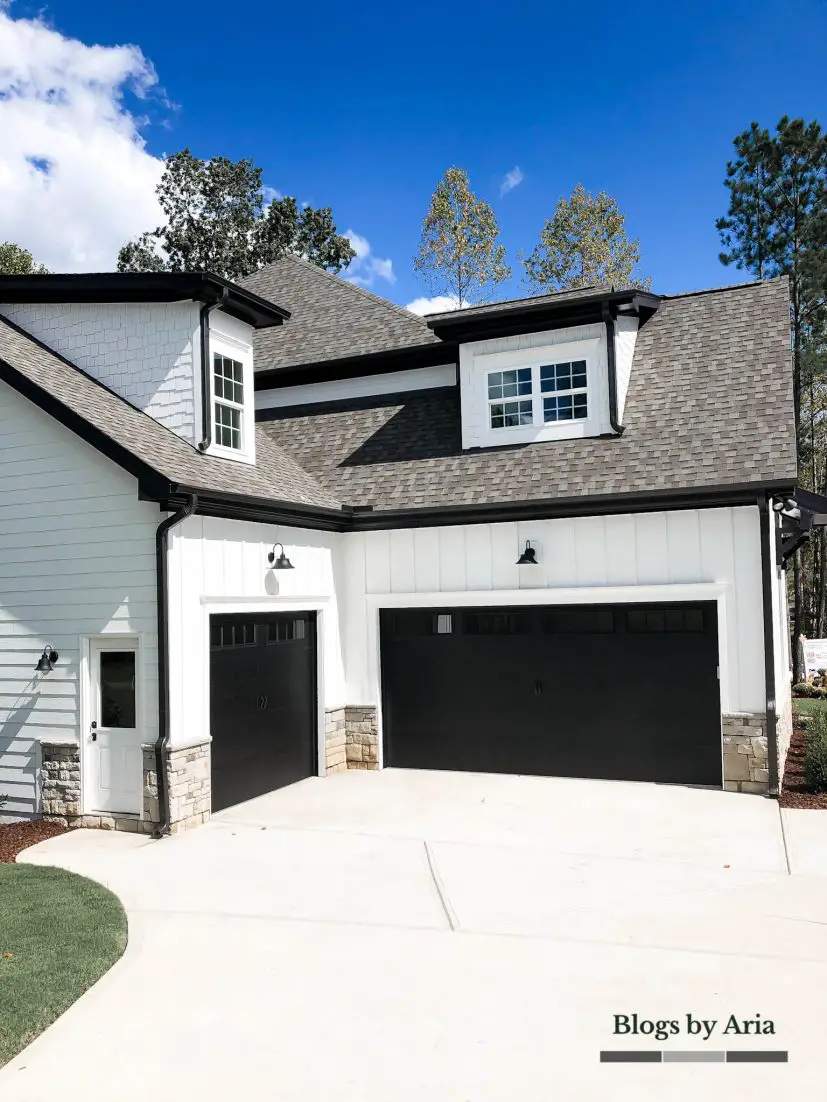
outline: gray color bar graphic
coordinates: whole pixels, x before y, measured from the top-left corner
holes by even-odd
[[[663,1055],[663,1062],[688,1062],[692,1063],[711,1062],[725,1062],[726,1053],[722,1050],[676,1050],[672,1051],[668,1050],[664,1050]]]
[[[662,1063],[662,1055],[661,1051],[643,1050],[639,1051],[629,1050],[609,1050],[600,1052],[600,1063]]]
[[[726,1057],[728,1063],[753,1063],[788,1062],[788,1051],[784,1050],[727,1050]]]

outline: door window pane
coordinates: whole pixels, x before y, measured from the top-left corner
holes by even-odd
[[[115,652],[108,651],[100,653],[100,723],[102,727],[135,729],[136,725],[136,702],[135,681],[136,655],[134,651]]]

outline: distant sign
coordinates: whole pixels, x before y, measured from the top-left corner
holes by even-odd
[[[827,639],[810,639],[804,641],[803,645],[807,675],[815,674],[821,669],[827,669]]]

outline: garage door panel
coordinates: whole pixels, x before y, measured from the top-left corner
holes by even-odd
[[[212,742],[212,806],[214,811],[247,800],[315,773],[316,691],[315,615],[311,613],[211,616],[210,689],[210,714]]]
[[[717,628],[714,604],[685,606],[610,606],[512,609],[398,610],[381,614],[383,706],[386,762],[398,766],[721,785],[720,709],[717,670]],[[450,620],[450,634],[438,637],[436,616],[440,615],[442,632]]]

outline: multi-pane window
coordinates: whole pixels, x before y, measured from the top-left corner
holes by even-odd
[[[242,363],[229,357],[215,353],[213,357],[215,431],[215,441],[218,445],[238,450],[243,449],[243,432],[242,428],[244,407],[243,382],[243,367]]]
[[[218,648],[249,646],[255,646],[256,642],[255,621],[248,622],[211,623],[211,647]]]
[[[543,421],[548,422],[583,419],[588,416],[587,387],[587,369],[585,360],[578,360],[540,366],[540,387],[543,398]]]
[[[488,373],[488,395],[490,411],[490,424],[492,429],[533,424],[532,373],[529,367],[514,370]]]
[[[305,639],[306,633],[306,622],[302,620],[280,620],[267,624],[267,643],[271,644]]]
[[[537,368],[528,367],[489,373],[487,379],[490,429],[501,429],[535,424],[535,412],[540,419],[536,423],[552,423],[587,419],[589,412],[587,363],[584,359],[541,365]]]
[[[699,632],[706,630],[703,609],[695,608],[675,609],[651,608],[639,610],[628,610],[627,615],[627,632],[635,634],[649,634]]]

